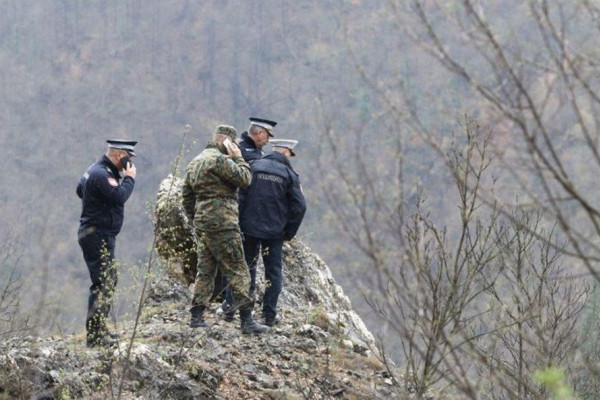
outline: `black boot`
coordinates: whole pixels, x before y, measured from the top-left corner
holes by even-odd
[[[251,310],[248,309],[244,310],[240,310],[241,328],[243,334],[260,334],[268,330],[267,326],[259,324],[258,322],[253,319],[252,315]]]
[[[205,307],[201,305],[197,306],[193,306],[190,310],[191,314],[191,317],[189,325],[191,328],[204,327],[208,327],[208,324],[204,321],[203,314]]]

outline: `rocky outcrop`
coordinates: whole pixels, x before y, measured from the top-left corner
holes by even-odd
[[[0,343],[0,398],[68,399],[79,398],[120,398],[133,399],[251,399],[410,398],[390,376],[373,351],[373,338],[323,261],[301,242],[296,240],[284,244],[284,286],[280,302],[281,323],[261,336],[242,335],[239,328],[239,319],[226,323],[216,311],[220,303],[216,303],[206,317],[210,327],[206,329],[191,329],[187,326],[191,293],[189,285],[191,270],[182,267],[193,258],[193,234],[182,210],[178,187],[181,181],[168,178],[161,186],[157,211],[156,232],[161,255],[167,267],[164,274],[158,266],[152,270],[157,277],[152,283],[138,322],[127,320],[112,328],[121,334],[120,342],[113,348],[89,349],[84,346],[84,334],[71,336],[40,338],[14,338]],[[261,299],[264,282],[259,278],[257,297]],[[263,275],[260,263],[258,277]]]
[[[318,309],[326,323],[337,329],[356,343],[356,345],[365,348],[374,348],[374,339],[362,320],[353,310],[349,299],[343,292],[342,288],[336,284],[328,266],[304,244],[297,240],[284,243],[283,254],[284,288],[280,300],[281,310],[299,310]],[[156,229],[161,257],[166,261],[170,275],[185,284],[189,283],[189,271],[193,271],[188,260],[196,260],[195,249],[189,245],[189,238],[193,238],[193,230],[183,210],[181,195],[182,180],[171,175],[161,183],[157,198]],[[259,262],[257,276],[257,299],[260,303],[264,290],[264,271],[261,259]]]
[[[133,339],[133,321],[128,321],[116,327],[121,335],[120,345],[105,349],[87,349],[84,344],[84,335],[41,338],[14,338],[0,343],[0,398],[65,399],[84,399],[118,398],[118,392],[125,399],[265,399],[402,398],[383,365],[359,343],[347,337],[339,324],[335,325],[321,306],[300,309],[284,307],[282,324],[259,336],[241,334],[238,321],[226,322],[215,313],[208,313],[207,320],[211,327],[204,329],[187,328],[191,291],[174,279],[164,276],[153,283]],[[297,301],[298,292],[285,301]]]
[[[154,222],[157,251],[166,264],[168,274],[186,285],[193,283],[196,271],[197,259],[194,244],[195,239],[193,230],[184,211],[182,203],[182,180],[171,175],[162,181],[159,187],[157,198]]]

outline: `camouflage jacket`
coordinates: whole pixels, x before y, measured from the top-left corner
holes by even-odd
[[[191,161],[187,168],[182,189],[183,203],[186,214],[197,230],[208,232],[213,231],[238,230],[238,201],[237,194],[238,188],[244,188],[250,186],[252,175],[248,163],[241,157],[233,158],[219,150],[215,143],[210,142],[202,152]]]

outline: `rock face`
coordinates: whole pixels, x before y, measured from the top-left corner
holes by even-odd
[[[327,265],[306,246],[298,240],[284,243],[283,256],[284,287],[278,304],[284,313],[288,310],[316,310],[325,323],[338,330],[359,345],[374,348],[374,339],[362,320],[353,310],[349,299],[343,292],[342,288],[336,283]],[[181,195],[182,179],[169,176],[161,184],[157,198],[156,231],[161,255],[167,262],[171,276],[185,284],[191,280],[185,271],[192,271],[188,260],[197,260],[194,247],[189,244],[189,238],[193,236],[193,230],[183,210]],[[264,290],[264,268],[260,259],[257,274],[257,300],[260,304]]]
[[[372,335],[368,330],[362,320],[353,309],[349,299],[343,292],[342,288],[336,284],[330,270],[320,257],[312,253],[310,249],[297,239],[284,244],[283,254],[284,274],[284,288],[280,299],[281,308],[285,310],[303,310],[316,309],[320,311],[323,324],[328,325],[331,330],[339,330],[342,335],[346,336],[354,342],[356,346],[374,348],[375,343]]]
[[[152,282],[137,325],[133,320],[120,321],[111,328],[121,334],[120,342],[114,348],[86,349],[84,334],[48,338],[20,337],[0,341],[0,398],[63,399],[101,399],[112,398],[133,399],[260,399],[397,398],[411,398],[390,376],[369,348],[373,345],[373,339],[323,261],[298,240],[284,245],[284,286],[280,302],[281,323],[262,335],[242,335],[239,326],[239,318],[227,323],[215,311],[220,304],[216,303],[205,318],[211,327],[194,329],[188,327],[191,292],[188,285],[190,272],[181,267],[194,256],[191,242],[180,243],[185,233],[192,234],[177,197],[179,181],[169,179],[161,185],[156,230],[161,248],[160,253],[167,262],[167,274],[154,270],[158,277]],[[258,298],[262,296],[263,281],[259,281]]]
[[[160,183],[157,200],[154,224],[157,241],[157,250],[159,254],[166,262],[169,275],[187,284],[193,283],[196,272],[197,259],[194,247],[194,233],[183,208],[181,190],[183,181],[170,175]]]
[[[192,329],[188,328],[190,291],[174,279],[163,277],[153,283],[133,340],[133,321],[128,321],[115,327],[121,335],[120,343],[113,348],[87,349],[84,344],[84,335],[41,338],[13,338],[0,343],[0,399],[25,398],[30,399],[98,399],[117,398],[120,391],[123,399],[316,399],[343,398],[358,399],[371,398],[408,398],[402,389],[396,389],[385,369],[379,361],[334,327],[314,309],[300,310],[286,310],[284,319],[280,325],[259,336],[241,334],[238,320],[226,322],[213,312],[206,317],[210,327],[206,329]]]

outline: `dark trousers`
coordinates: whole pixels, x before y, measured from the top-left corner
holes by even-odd
[[[278,298],[282,290],[283,281],[282,272],[282,251],[283,239],[260,239],[245,235],[244,237],[243,244],[245,259],[249,269],[250,275],[250,297],[254,299],[256,284],[256,270],[259,254],[262,255],[265,271],[266,286],[263,301],[263,315],[268,319],[274,318],[277,313],[277,306]],[[233,301],[229,288],[227,290],[227,303],[232,305]]]
[[[99,339],[107,331],[106,322],[110,311],[111,303],[111,299],[117,283],[117,270],[114,262],[115,256],[115,247],[116,237],[100,231],[92,227],[80,227],[78,233],[78,239],[90,276],[92,283],[88,300],[88,309],[86,321],[87,336],[89,340]]]

